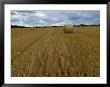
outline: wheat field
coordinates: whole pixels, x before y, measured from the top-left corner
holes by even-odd
[[[100,75],[100,31],[99,27],[77,27],[75,28],[73,33],[64,33],[63,28],[61,27],[52,27],[48,28],[38,28],[33,30],[26,28],[20,29],[14,28],[16,29],[11,29],[11,76],[14,77],[99,77]]]

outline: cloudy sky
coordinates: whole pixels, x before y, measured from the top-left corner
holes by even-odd
[[[32,10],[12,10],[11,13],[11,24],[14,25],[30,26],[52,26],[50,25],[54,26],[56,25],[58,26],[63,25],[68,23],[69,24],[100,24],[100,11],[96,10],[88,10],[90,11],[84,10],[79,11],[81,10],[51,10],[45,11],[41,10],[43,11],[38,10],[40,11]]]

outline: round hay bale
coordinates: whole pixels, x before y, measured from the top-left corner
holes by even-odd
[[[69,24],[68,25],[64,25],[63,28],[64,32],[67,33],[73,33],[73,27],[74,29],[73,25]]]

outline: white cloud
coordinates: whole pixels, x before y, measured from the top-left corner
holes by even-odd
[[[38,12],[37,12],[35,14],[36,17],[39,17],[44,18],[48,16],[44,13]]]

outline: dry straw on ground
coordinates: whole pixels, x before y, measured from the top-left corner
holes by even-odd
[[[101,27],[74,27],[74,35],[73,33],[69,34],[65,33],[64,34],[63,27],[57,27],[51,28],[53,27],[49,28],[35,28],[34,30],[28,29],[12,29],[11,32],[11,76],[18,77],[64,77],[99,77],[100,75],[100,30],[99,28]]]

